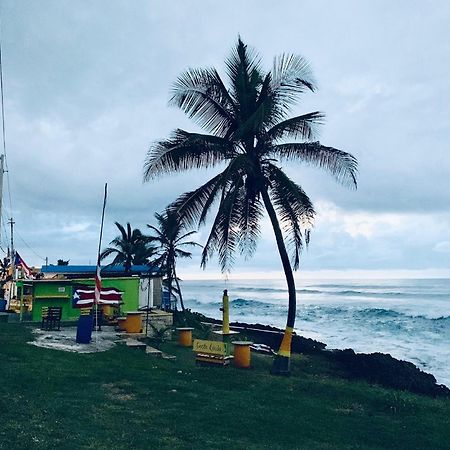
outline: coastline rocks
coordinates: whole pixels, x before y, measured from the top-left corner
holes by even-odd
[[[250,324],[238,322],[234,322],[229,325],[234,329],[245,331],[245,333],[251,340],[268,345],[276,351],[280,346],[283,335],[283,330],[273,327],[260,324]],[[313,354],[320,353],[326,348],[326,344],[318,341],[295,334],[292,337],[291,351],[296,353]]]
[[[438,385],[434,376],[419,369],[413,363],[393,358],[390,354],[376,353],[367,354],[361,353],[356,353],[351,349],[344,350],[334,350],[327,352],[327,356],[340,364],[350,378],[354,378],[363,379],[369,382],[378,384],[383,386],[401,390],[407,390],[415,393],[424,394],[432,396],[450,396],[450,389],[443,385]]]
[[[376,353],[367,354],[363,353],[355,353],[352,349],[340,350],[326,350],[326,344],[294,334],[292,338],[292,351],[296,353],[311,354],[320,354],[338,364],[346,377],[353,379],[360,379],[386,387],[400,390],[404,390],[425,395],[450,397],[450,389],[444,385],[438,385],[434,376],[421,370],[411,362],[395,359],[390,354]],[[283,334],[283,329],[261,324],[252,324],[237,322],[233,322],[229,325],[234,329],[242,330],[248,338],[256,342],[268,345],[276,351],[279,347]],[[200,313],[187,310],[183,313],[177,311],[174,315],[175,322],[183,326],[192,326],[207,332],[209,328],[206,324],[222,325],[220,320],[210,318]]]

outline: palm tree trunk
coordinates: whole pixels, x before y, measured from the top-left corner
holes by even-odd
[[[182,296],[181,290],[178,279],[176,274],[175,267],[174,270],[174,277],[177,287],[179,295],[180,303],[183,313],[185,310],[185,308]]]
[[[296,310],[296,293],[294,277],[281,230],[276,213],[271,202],[269,195],[266,189],[262,189],[261,191],[264,204],[269,215],[274,232],[288,287],[288,313],[286,326],[283,338],[271,369],[271,373],[277,375],[290,375],[290,370],[291,343],[293,330],[295,322]]]
[[[170,311],[171,310],[172,294],[172,275],[170,271],[168,274],[167,282],[168,280],[168,291],[169,303],[168,307]],[[176,306],[175,304],[175,308],[176,310]]]

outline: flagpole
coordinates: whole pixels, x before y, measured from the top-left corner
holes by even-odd
[[[100,300],[101,294],[101,288],[100,259],[101,247],[103,231],[105,211],[107,196],[107,183],[105,183],[104,190],[104,197],[102,211],[102,215],[99,241],[97,257],[97,264],[95,282],[95,311],[96,345],[97,343],[98,316],[98,305]]]

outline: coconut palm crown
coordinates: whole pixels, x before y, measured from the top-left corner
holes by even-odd
[[[154,234],[148,237],[149,241],[157,246],[158,250],[158,256],[153,262],[156,266],[161,267],[162,271],[166,276],[165,282],[168,288],[169,298],[172,299],[172,292],[175,291],[179,298],[183,312],[185,309],[178,277],[176,270],[176,263],[178,258],[191,258],[193,254],[185,249],[187,247],[201,246],[193,241],[185,240],[197,232],[193,231],[186,232],[184,223],[180,221],[178,214],[173,209],[167,209],[161,214],[155,212],[155,217],[157,222],[157,226],[147,225]],[[176,287],[172,286],[175,281]]]
[[[229,82],[228,88],[214,68],[190,69],[183,73],[174,84],[170,103],[178,107],[205,130],[206,134],[175,130],[170,138],[155,143],[148,152],[144,167],[144,180],[148,181],[161,174],[221,166],[221,171],[202,186],[179,197],[172,205],[187,224],[203,224],[214,204],[219,204],[210,233],[202,254],[202,266],[216,252],[223,271],[227,270],[232,266],[236,249],[247,255],[253,254],[260,231],[260,222],[265,209],[270,217],[288,286],[289,304],[286,331],[273,366],[273,373],[289,373],[290,361],[290,345],[296,311],[296,293],[292,270],[299,267],[301,249],[308,240],[315,213],[312,202],[301,187],[284,173],[278,163],[298,161],[327,170],[342,184],[356,187],[357,161],[352,155],[332,147],[324,146],[314,139],[317,125],[323,122],[324,114],[316,111],[288,118],[289,113],[302,93],[316,90],[315,83],[309,65],[301,56],[285,54],[275,58],[271,72],[263,72],[259,55],[247,47],[239,38],[236,46],[225,63]]]
[[[119,223],[115,222],[116,226],[120,232],[120,235],[113,239],[110,243],[113,247],[109,247],[103,250],[100,256],[100,261],[112,255],[116,255],[110,265],[123,264],[125,269],[125,273],[130,273],[132,265],[144,265],[149,264],[149,260],[155,254],[155,249],[149,245],[149,238],[141,233],[140,229],[132,229],[130,223],[127,223],[126,228]]]

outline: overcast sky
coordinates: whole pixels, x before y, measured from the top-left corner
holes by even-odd
[[[167,105],[170,87],[180,73],[189,67],[215,66],[223,75],[224,61],[239,36],[262,55],[265,68],[270,69],[274,56],[284,52],[298,53],[309,60],[319,85],[319,92],[306,95],[293,114],[321,109],[328,117],[321,131],[320,142],[353,153],[359,160],[359,189],[354,192],[337,185],[328,174],[298,165],[283,166],[310,195],[318,212],[309,250],[303,254],[302,269],[308,274],[365,276],[371,272],[380,276],[397,274],[450,275],[450,158],[448,154],[450,137],[450,3],[446,1],[247,1],[243,2],[119,0],[3,0],[1,9],[6,132],[12,205],[11,213],[6,179],[3,218],[14,216],[16,247],[28,264],[41,265],[43,257],[56,264],[57,258],[69,259],[72,264],[95,263],[104,182],[109,184],[104,247],[116,234],[114,220],[145,230],[147,223],[179,194],[207,179],[213,172],[186,173],[142,184],[142,166],[150,142],[166,137],[174,127],[197,130],[180,111]],[[238,260],[231,277],[253,272],[267,275],[281,269],[271,229],[266,220],[257,252],[250,261]],[[181,276],[201,275],[198,256],[181,266]],[[201,229],[196,239],[204,244],[208,229]],[[217,273],[217,266],[213,260],[206,275]],[[10,239],[2,225],[2,247]]]

